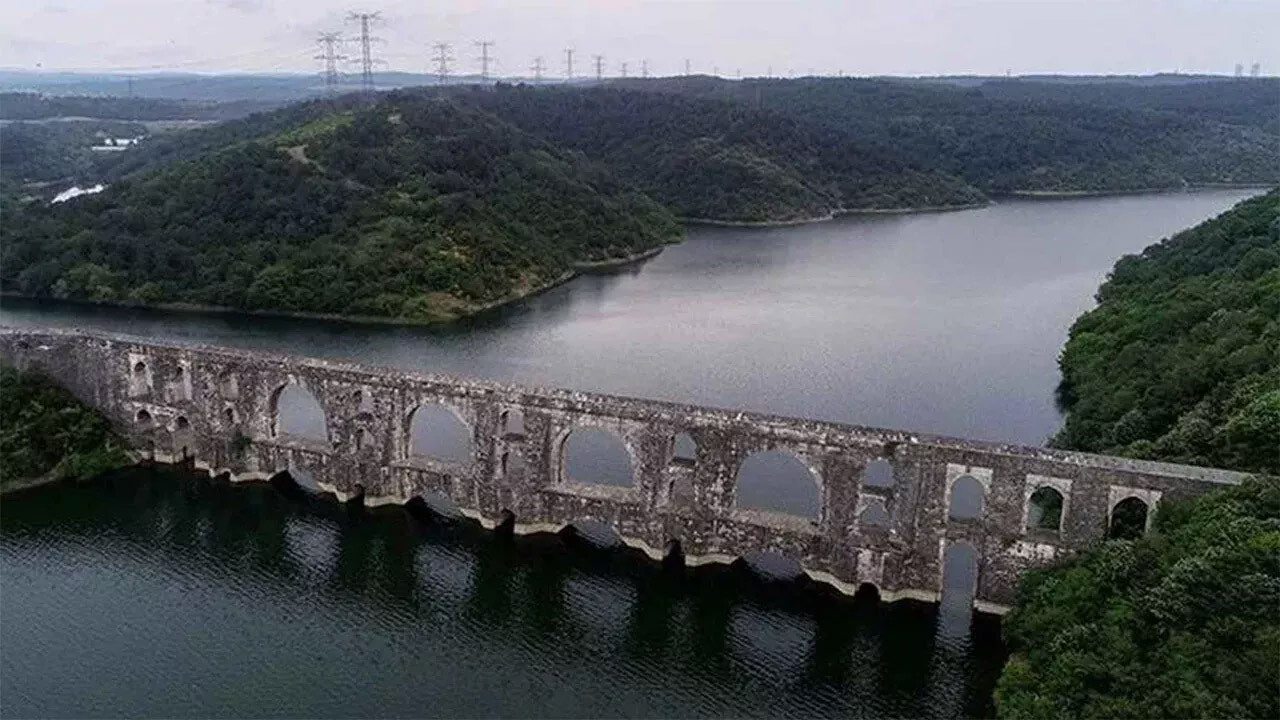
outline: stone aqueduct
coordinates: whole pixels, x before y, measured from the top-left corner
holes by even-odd
[[[559,530],[569,523],[588,519],[611,526],[626,543],[658,559],[677,547],[687,563],[726,562],[758,552],[778,553],[797,562],[806,574],[848,593],[872,583],[884,598],[940,599],[946,549],[967,542],[977,553],[975,608],[998,612],[1012,603],[1018,574],[1103,538],[1117,504],[1135,498],[1152,507],[1163,498],[1201,493],[1244,476],[1226,471],[983,442],[561,390],[533,389],[359,365],[212,347],[163,344],[129,337],[78,331],[0,329],[0,361],[45,372],[111,419],[142,456],[164,462],[185,461],[234,481],[263,480],[288,469],[304,469],[341,500],[361,498],[368,504],[404,503],[435,492],[487,527],[512,526],[517,533]],[[817,518],[740,507],[735,500],[738,469],[748,457],[763,450],[790,453],[807,465],[819,489]],[[629,488],[599,485],[566,476],[563,448],[570,431],[584,427],[604,429],[621,438],[632,458],[633,483]],[[412,453],[409,425],[414,409],[437,402],[453,410],[471,430],[471,454],[468,462],[451,462]],[[321,441],[278,433],[277,398],[291,383],[308,389],[325,411],[327,440]],[[1047,487],[1061,495],[1060,523],[1047,530],[1028,523],[1032,495]],[[981,504],[975,518],[953,518],[952,494],[961,482],[980,488]],[[892,468],[892,483],[866,483],[865,470],[874,462]],[[674,438],[686,433],[697,447],[691,457],[677,457]],[[523,430],[509,432],[505,422],[511,413],[523,413]]]

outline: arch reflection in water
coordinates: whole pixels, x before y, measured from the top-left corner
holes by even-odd
[[[726,569],[672,575],[623,553],[569,553],[553,535],[506,541],[466,524],[413,523],[399,507],[375,508],[361,517],[348,516],[337,503],[284,498],[267,485],[237,485],[139,473],[117,481],[31,493],[9,500],[0,534],[0,569],[7,583],[0,634],[5,690],[20,682],[30,693],[6,693],[6,710],[16,715],[37,714],[33,697],[44,714],[83,715],[108,690],[122,713],[178,716],[193,703],[240,716],[259,716],[281,707],[316,717],[420,713],[424,706],[444,715],[741,716],[747,715],[952,717],[986,712],[986,667],[999,662],[999,648],[967,649],[942,664],[934,660],[933,611],[906,603],[865,607],[809,592],[759,592]],[[110,607],[114,626],[145,628],[143,635],[103,636],[79,631],[100,618]],[[258,671],[242,673],[242,656],[224,651],[243,636],[252,627]],[[76,647],[78,661],[94,672],[58,673],[62,647]],[[202,676],[198,685],[183,680],[195,671]],[[94,537],[92,554],[80,551]]]
[[[972,617],[972,610],[978,582],[978,554],[976,548],[966,541],[948,543],[943,559],[943,595],[940,607],[939,633],[944,636],[954,637],[967,635]]]

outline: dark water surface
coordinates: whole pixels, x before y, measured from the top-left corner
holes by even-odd
[[[289,495],[268,484],[234,486],[178,474],[138,469],[85,485],[43,488],[4,498],[1,536],[0,707],[6,717],[201,716],[685,717],[689,716],[950,717],[988,713],[990,691],[1003,659],[994,618],[958,616],[919,604],[852,601],[810,588],[765,585],[740,568],[671,572],[623,552],[598,549],[556,536],[505,540],[468,523],[447,524],[415,517],[399,506],[354,515],[333,501]]]
[[[553,536],[505,541],[468,523],[423,522],[397,507],[355,516],[331,501],[285,494],[270,485],[229,487],[206,479],[136,470],[97,484],[44,488],[5,498],[0,508],[0,714],[7,716],[642,716],[951,717],[989,713],[991,688],[1003,658],[996,621],[949,607],[854,602],[811,588],[762,584],[741,568],[688,571],[674,577],[624,552],[590,548]],[[1057,356],[1071,320],[1092,304],[1092,293],[1116,258],[1209,217],[1253,193],[1223,192],[1008,204],[963,213],[865,218],[787,229],[693,229],[686,242],[623,272],[583,277],[530,300],[454,327],[430,329],[114,309],[4,300],[0,324],[79,326],[436,371],[1016,442],[1040,443],[1060,422],[1052,402]]]

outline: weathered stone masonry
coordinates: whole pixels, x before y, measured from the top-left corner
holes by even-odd
[[[514,517],[516,532],[554,530],[584,518],[611,525],[627,543],[658,559],[677,543],[688,563],[725,562],[756,552],[774,552],[795,560],[812,577],[850,593],[863,583],[873,583],[884,597],[940,598],[944,550],[952,543],[969,542],[979,558],[975,606],[996,611],[1011,603],[1018,574],[1103,538],[1114,506],[1134,496],[1151,506],[1167,497],[1194,495],[1243,478],[1239,473],[991,443],[561,390],[534,389],[351,364],[211,347],[172,345],[101,333],[36,329],[2,329],[0,359],[14,366],[42,370],[110,418],[144,458],[186,462],[237,481],[265,479],[290,468],[303,468],[342,500],[362,495],[368,504],[401,503],[434,492],[446,496],[488,528]],[[812,470],[821,494],[817,520],[735,506],[737,470],[748,456],[767,449],[792,453]],[[622,439],[633,459],[634,485],[626,488],[570,483],[563,470],[563,447],[570,430],[585,426],[607,429]],[[409,422],[415,409],[427,403],[443,403],[467,423],[473,438],[470,463],[450,463],[411,454]],[[290,383],[301,385],[317,398],[326,416],[328,443],[277,433],[277,399]],[[1047,485],[1065,498],[1060,531],[1026,530],[1031,492]],[[982,485],[982,513],[973,520],[950,520],[947,507],[954,484],[966,475]],[[867,464],[884,458],[893,470],[891,487],[873,487],[862,482]],[[881,501],[890,514],[887,527],[860,523],[861,509]],[[673,457],[673,440],[679,432],[690,435],[698,447],[693,460]],[[507,432],[503,418],[512,411],[523,413],[523,432]]]

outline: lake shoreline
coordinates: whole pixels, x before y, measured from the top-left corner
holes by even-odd
[[[1162,194],[1176,194],[1190,192],[1220,190],[1247,190],[1251,189],[1266,190],[1276,186],[1276,183],[1200,183],[1174,187],[1103,190],[1015,190],[998,193],[997,197],[1032,200],[1041,199],[1097,198]]]
[[[856,215],[901,215],[950,212],[984,208],[994,204],[994,200],[985,202],[957,205],[917,206],[898,208],[842,208],[824,215],[780,220],[745,221],[682,217],[679,221],[687,225],[738,228],[764,228],[789,227],[828,222],[847,216]]]
[[[551,290],[581,275],[629,266],[655,257],[665,249],[667,243],[626,257],[574,263],[573,268],[547,282],[539,284],[519,293],[514,293],[489,303],[474,306],[466,312],[451,316],[431,319],[275,310],[251,310],[226,306],[206,305],[191,303],[144,303],[86,300],[32,295],[5,290],[0,292],[0,299],[7,298],[52,302],[94,307],[106,307],[190,313],[209,315],[230,315],[318,320],[354,324],[411,327],[424,327],[445,325],[483,314]]]

